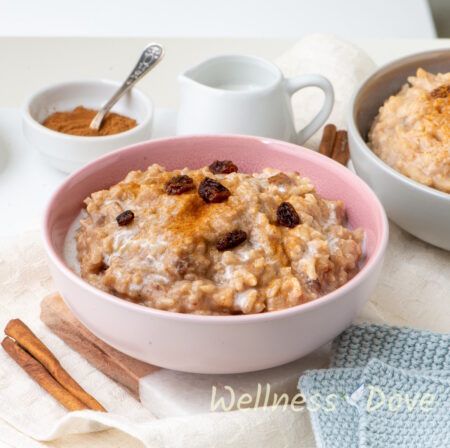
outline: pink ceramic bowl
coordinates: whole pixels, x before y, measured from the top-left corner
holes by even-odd
[[[268,368],[292,361],[309,353],[332,339],[347,327],[370,296],[378,279],[388,239],[388,224],[383,208],[374,194],[363,181],[347,169],[322,155],[292,144],[263,138],[235,136],[192,136],[150,141],[119,150],[95,161],[70,176],[54,194],[45,213],[44,226],[45,244],[54,281],[67,304],[79,320],[97,336],[115,348],[133,357],[165,368],[198,373],[239,373]],[[329,199],[341,199],[345,201],[351,227],[363,227],[366,233],[366,257],[361,271],[343,287],[313,302],[280,311],[254,315],[224,316],[199,316],[162,311],[127,302],[94,288],[70,270],[63,259],[63,244],[68,227],[80,210],[83,199],[91,193],[120,181],[130,170],[143,169],[153,163],[159,163],[169,169],[203,167],[216,159],[232,159],[244,173],[258,171],[266,167],[272,167],[287,171],[296,170],[312,179],[319,193]]]

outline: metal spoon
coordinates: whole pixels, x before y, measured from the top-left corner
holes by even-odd
[[[105,117],[110,110],[123,95],[129,90],[153,68],[155,67],[157,63],[161,60],[164,54],[164,49],[160,44],[152,43],[145,48],[136,65],[130,74],[118,90],[114,94],[111,98],[98,112],[90,123],[90,128],[94,130],[99,130]]]

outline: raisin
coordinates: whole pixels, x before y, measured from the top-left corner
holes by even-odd
[[[130,210],[126,210],[118,215],[116,218],[116,220],[119,226],[125,226],[129,224],[133,221],[134,217],[134,213]]]
[[[293,228],[300,224],[300,218],[294,207],[288,202],[282,202],[279,206],[277,210],[277,221],[278,225]]]
[[[247,238],[247,232],[240,230],[236,230],[231,232],[230,232],[223,235],[219,238],[216,244],[216,248],[220,251],[228,250],[236,247],[243,243]]]
[[[209,165],[209,169],[212,173],[217,174],[229,174],[234,172],[238,172],[238,168],[232,161],[228,160],[224,160],[222,161],[216,160],[211,164]]]
[[[215,180],[208,177],[205,177],[200,184],[198,189],[198,193],[201,198],[207,203],[220,203],[226,201],[231,194],[229,190],[220,183]]]
[[[109,270],[109,265],[104,262],[102,262],[101,266],[99,268],[99,272],[105,272],[108,268]]]
[[[446,97],[450,95],[450,84],[446,85],[442,85],[439,87],[430,92],[430,96],[433,98],[437,99],[438,98],[444,98],[442,99],[448,98]]]
[[[165,185],[165,190],[167,194],[172,195],[179,195],[188,191],[192,190],[194,187],[194,183],[193,179],[186,175],[178,175],[171,178]]]
[[[97,275],[99,275],[105,272],[109,267],[104,261],[100,261],[100,262],[96,264],[91,267],[91,272]]]

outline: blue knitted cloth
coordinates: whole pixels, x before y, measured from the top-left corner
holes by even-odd
[[[317,448],[358,448],[358,409],[356,403],[352,403],[351,394],[361,386],[361,377],[364,369],[349,369],[340,368],[309,371],[300,378],[299,387],[306,400],[316,442]]]
[[[450,371],[450,334],[440,334],[408,328],[391,327],[384,325],[373,325],[366,324],[357,326],[352,326],[335,339],[333,343],[330,367],[364,367],[372,357],[398,368],[426,371],[432,370],[441,371]]]
[[[358,401],[360,414],[359,423],[359,448],[443,448],[450,447],[450,372],[447,372],[445,379],[442,374],[438,377],[429,376],[415,371],[393,368],[377,360],[372,360],[364,370],[362,377],[365,387],[364,398]]]
[[[306,399],[318,448],[437,448],[450,447],[450,335],[443,335],[417,330],[376,325],[352,326],[334,341],[331,369],[310,371],[300,378],[299,386]]]

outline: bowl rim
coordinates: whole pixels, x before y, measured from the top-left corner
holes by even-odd
[[[57,88],[63,88],[67,86],[81,84],[79,85],[98,84],[108,85],[119,88],[122,83],[119,81],[102,78],[98,79],[90,78],[71,80],[48,84],[42,87],[33,93],[26,99],[22,109],[22,115],[27,124],[37,131],[48,135],[53,138],[58,138],[62,140],[69,140],[84,143],[107,142],[113,140],[117,140],[128,137],[140,132],[144,128],[150,125],[152,121],[154,113],[154,105],[152,100],[144,93],[140,89],[133,87],[129,93],[135,94],[139,101],[146,105],[147,110],[146,115],[142,121],[138,122],[136,126],[126,131],[115,134],[100,136],[82,136],[67,134],[50,129],[46,127],[32,116],[30,112],[30,107],[37,97]]]
[[[364,181],[350,170],[331,159],[312,150],[288,142],[267,138],[242,135],[191,135],[154,139],[128,146],[109,153],[84,166],[70,175],[53,193],[46,207],[42,223],[44,246],[50,260],[63,275],[79,287],[115,305],[131,311],[135,311],[155,317],[170,320],[180,320],[204,324],[241,324],[285,318],[301,312],[306,312],[324,306],[328,303],[338,299],[354,288],[358,286],[367,278],[383,259],[388,242],[389,232],[389,226],[386,214],[382,205],[377,196]],[[86,170],[108,158],[114,157],[121,152],[125,152],[149,143],[155,145],[171,140],[191,140],[221,138],[225,137],[245,142],[251,140],[266,144],[282,145],[284,150],[292,154],[300,150],[308,157],[322,161],[318,163],[332,164],[346,176],[354,177],[359,186],[372,200],[376,207],[376,214],[380,222],[380,233],[372,255],[366,262],[360,271],[349,281],[335,290],[310,302],[279,310],[253,314],[228,316],[218,315],[199,315],[161,310],[133,303],[110,294],[91,285],[70,269],[57,253],[51,241],[49,222],[57,197],[63,188]]]
[[[440,56],[443,52],[450,54],[450,49],[438,49],[411,54],[391,61],[379,67],[360,83],[353,94],[347,112],[347,117],[348,131],[355,139],[357,144],[356,147],[385,172],[409,187],[450,202],[450,194],[426,185],[412,179],[396,170],[385,162],[372,151],[362,136],[356,124],[356,115],[355,104],[357,99],[361,92],[367,84],[382,73],[387,74],[393,69],[401,66],[406,63],[409,63],[417,59],[418,63],[424,56]],[[352,145],[350,145],[350,151],[352,151]],[[383,101],[387,101],[387,96]]]

